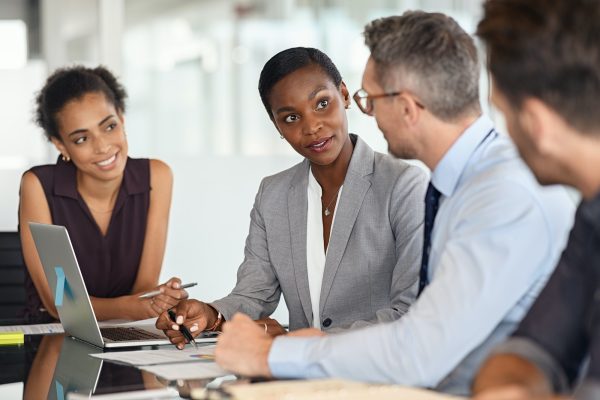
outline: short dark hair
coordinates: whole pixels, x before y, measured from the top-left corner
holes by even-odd
[[[337,88],[341,85],[342,79],[340,72],[332,61],[326,54],[316,48],[296,47],[281,51],[268,60],[261,71],[258,88],[261,99],[264,106],[271,119],[273,118],[270,105],[269,97],[275,84],[293,72],[307,66],[314,65],[319,66],[330,78]]]
[[[487,44],[488,66],[497,86],[515,107],[519,107],[525,98],[534,97],[545,103],[577,129],[586,132],[600,127],[600,114],[597,109],[600,102],[600,30],[597,25],[600,20],[600,0],[590,0],[550,1],[546,0],[488,0],[484,5],[484,15],[478,26],[477,35]]]
[[[43,129],[47,139],[55,138],[60,140],[56,115],[69,101],[79,99],[88,93],[97,92],[103,93],[108,101],[121,113],[125,113],[125,100],[127,94],[124,88],[110,71],[104,67],[89,68],[79,65],[70,67],[60,68],[47,78],[44,86],[36,97],[36,105],[35,122]]]
[[[452,120],[469,112],[480,112],[479,93],[479,67],[477,53],[473,38],[462,29],[454,19],[441,13],[431,13],[420,11],[408,11],[400,16],[392,16],[375,20],[366,25],[364,33],[365,42],[371,53],[371,58],[375,62],[378,80],[382,86],[390,90],[399,89],[390,85],[398,85],[398,78],[421,99],[431,113],[444,120]]]

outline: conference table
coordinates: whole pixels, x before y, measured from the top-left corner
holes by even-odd
[[[89,356],[89,354],[102,352],[102,349],[61,334],[25,336],[25,344],[0,346],[0,399],[20,398],[21,390],[24,399],[53,399],[62,400],[76,392],[86,397],[90,395],[114,394],[117,399],[119,393],[145,390],[156,395],[142,398],[173,399],[189,398],[193,388],[203,388],[214,379],[166,381],[150,372],[140,370],[132,366],[109,362]],[[218,398],[219,391],[210,391],[210,398]],[[157,347],[143,347],[148,349]]]

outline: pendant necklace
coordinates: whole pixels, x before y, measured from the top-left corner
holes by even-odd
[[[333,197],[329,203],[326,207],[324,211],[324,214],[326,217],[330,215],[331,213],[331,212],[329,208],[337,197],[343,185],[341,185],[338,189]]]

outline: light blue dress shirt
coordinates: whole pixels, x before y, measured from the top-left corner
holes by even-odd
[[[433,388],[455,394],[468,394],[474,374],[489,351],[515,329],[553,270],[566,243],[568,232],[572,224],[575,206],[562,186],[542,188],[519,157],[510,139],[496,132],[491,121],[483,115],[467,128],[444,156],[432,173],[432,183],[442,194],[432,234],[432,244],[429,262],[429,284],[405,316],[394,322],[324,337],[301,338],[285,337],[276,338],[269,353],[269,365],[273,376],[316,378],[331,376],[363,381],[392,383]]]

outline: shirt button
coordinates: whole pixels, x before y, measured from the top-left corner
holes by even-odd
[[[332,320],[329,318],[327,318],[323,320],[322,325],[322,326],[327,328],[328,327],[332,324]]]

